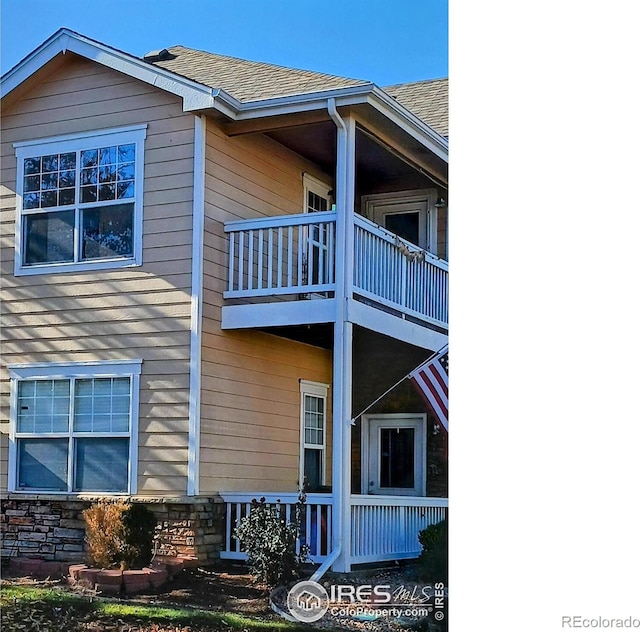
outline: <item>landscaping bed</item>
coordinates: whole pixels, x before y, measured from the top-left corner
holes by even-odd
[[[65,579],[35,579],[8,573],[3,575],[0,593],[3,631],[76,632],[207,632],[243,630],[250,632],[300,632],[303,628],[283,621],[268,607],[268,592],[264,586],[254,586],[252,577],[241,571],[211,571],[204,569],[187,569],[159,588],[151,588],[134,597],[107,598],[93,590],[80,586],[72,589]]]
[[[184,569],[160,587],[150,587],[135,596],[107,597],[78,583],[73,590],[65,579],[32,579],[11,572],[3,577],[1,589],[2,631],[76,632],[210,632],[244,630],[248,632],[299,632],[310,629],[310,625],[299,625],[287,622],[271,610],[269,603],[270,592],[241,566],[229,564],[224,566]],[[317,628],[346,630],[388,631],[398,632],[410,626],[410,622],[381,618],[375,622],[327,616],[312,626]],[[388,584],[395,586],[413,584],[415,580],[412,569],[400,568],[355,576],[324,578],[322,582]],[[423,631],[444,631],[446,627],[427,620],[420,626]]]

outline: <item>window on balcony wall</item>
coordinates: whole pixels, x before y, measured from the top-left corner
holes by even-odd
[[[327,211],[332,209],[332,196],[331,185],[305,173],[303,174],[304,196],[304,212],[318,212]]]
[[[303,236],[307,245],[304,257],[305,275],[307,283],[314,285],[321,285],[330,282],[331,276],[330,244],[331,238],[329,231],[334,230],[332,225],[317,223],[305,227]],[[329,185],[305,173],[303,177],[304,191],[304,213],[311,213],[332,211],[332,192]]]
[[[438,210],[436,206],[437,192],[434,188],[429,190],[409,191],[369,195],[363,197],[363,206],[367,217],[396,235],[434,254],[438,254]]]
[[[86,270],[142,264],[142,193],[145,125],[88,133],[16,143],[17,169],[17,232],[15,271],[17,275]]]
[[[117,493],[136,493],[137,415],[141,360],[86,364],[48,364],[10,367],[12,383],[11,433],[9,486],[11,490],[54,493],[94,492]]]
[[[327,397],[328,389],[327,385],[301,380],[300,384],[301,398],[301,453],[300,476],[304,489],[308,491],[316,491],[325,484],[326,458],[326,437]]]

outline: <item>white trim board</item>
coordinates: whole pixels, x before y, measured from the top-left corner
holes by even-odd
[[[242,329],[247,328],[313,324],[335,322],[335,299],[316,299],[318,300],[295,301],[280,301],[271,303],[222,306],[222,329]]]
[[[206,116],[194,116],[194,166],[193,199],[192,258],[192,273],[190,341],[189,413],[188,465],[187,484],[187,496],[195,496],[199,494],[200,434],[201,368],[202,342],[203,280],[204,252],[204,206],[206,131]]]
[[[359,326],[384,334],[392,338],[429,350],[442,348],[448,342],[448,335],[439,332],[424,326],[413,323],[407,320],[367,305],[359,301],[353,300],[348,302],[348,320]]]

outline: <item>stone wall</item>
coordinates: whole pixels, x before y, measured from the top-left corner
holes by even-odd
[[[48,497],[12,495],[1,502],[0,523],[2,534],[1,557],[27,557],[52,561],[81,562],[86,560],[85,541],[85,524],[81,512],[91,505],[91,500]],[[200,499],[189,502],[178,499],[135,499],[135,502],[144,502],[157,516],[157,553],[166,556],[194,557],[203,564],[217,559],[223,541],[224,525],[224,504],[214,499]]]

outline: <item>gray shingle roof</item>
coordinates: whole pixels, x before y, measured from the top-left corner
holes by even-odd
[[[448,78],[443,78],[388,86],[383,89],[400,103],[429,125],[442,136],[448,137]]]
[[[169,58],[156,58],[148,61],[152,64],[212,88],[222,89],[241,102],[248,102],[315,92],[367,85],[371,82],[312,71],[296,69],[205,52],[178,45],[166,49],[170,54]],[[383,89],[442,136],[448,135],[448,78],[394,85]]]
[[[280,66],[209,53],[180,46],[174,46],[166,50],[175,58],[152,62],[156,65],[210,87],[223,89],[241,102],[246,102],[313,92],[365,85],[369,82],[305,70],[293,69]]]

